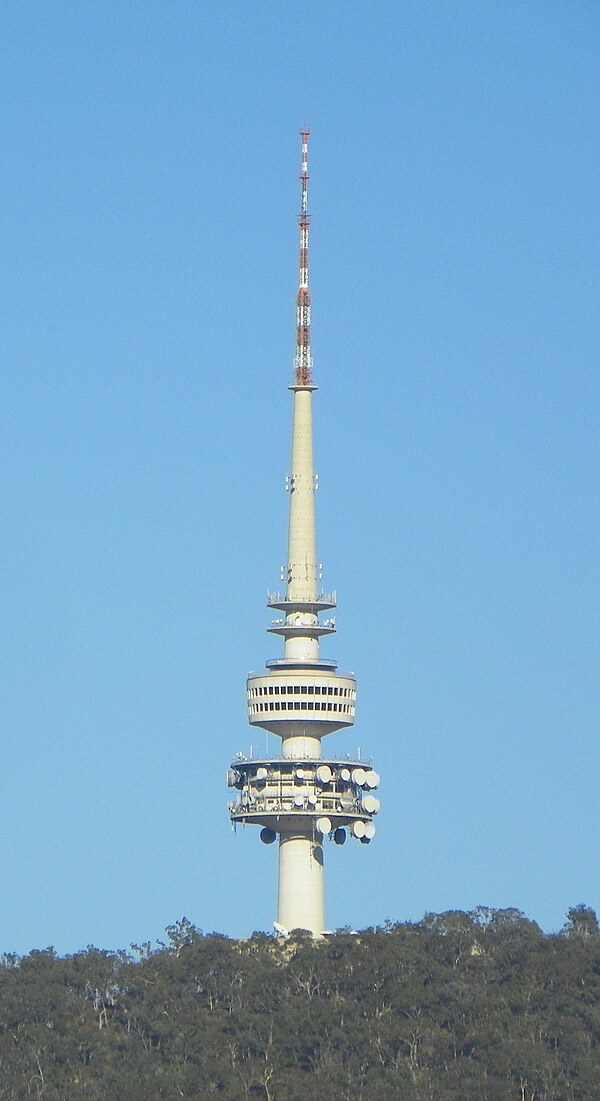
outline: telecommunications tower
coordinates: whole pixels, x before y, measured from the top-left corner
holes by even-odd
[[[285,592],[268,593],[268,607],[282,613],[267,630],[284,639],[283,657],[266,662],[266,673],[250,673],[247,680],[247,704],[249,723],[281,737],[280,755],[261,758],[238,755],[228,771],[228,785],[240,793],[229,805],[232,824],[259,824],[261,840],[268,845],[279,839],[278,909],[276,926],[279,930],[306,929],[319,937],[324,930],[323,840],[328,837],[341,846],[348,833],[365,844],[374,837],[379,801],[373,793],[381,780],[369,763],[350,756],[340,759],[322,755],[322,738],[355,722],[356,681],[353,673],[338,673],[336,661],[319,657],[319,638],[335,633],[335,620],[319,616],[336,607],[336,593],[320,591],[321,568],[316,555],[314,494],[318,485],[313,470],[312,435],[312,396],[317,387],[313,384],[310,327],[308,177],[308,130],[301,130],[301,188],[299,274],[295,374],[293,385],[293,420],[291,470],[287,482],[290,498]]]

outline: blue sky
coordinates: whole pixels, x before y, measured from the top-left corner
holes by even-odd
[[[595,3],[34,3],[18,0],[0,11],[2,290],[1,353],[2,630],[1,645],[0,950],[23,952],[53,944],[60,952],[154,940],[178,917],[235,936],[270,927],[275,908],[275,856],[251,830],[230,833],[223,774],[235,751],[265,748],[245,718],[245,675],[279,653],[279,641],[266,635],[265,590],[277,585],[285,544],[297,246],[299,126],[311,126],[311,244],[319,548],[327,586],[338,590],[338,634],[323,650],[359,676],[358,725],[328,742],[332,750],[370,753],[384,780],[376,842],[326,850],[328,924],[361,926],[478,904],[519,907],[548,930],[561,928],[567,908],[581,901],[598,908],[599,632],[598,412],[600,13]]]

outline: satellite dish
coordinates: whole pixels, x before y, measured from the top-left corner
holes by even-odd
[[[308,803],[313,807],[315,807],[317,803],[317,796],[313,794],[312,794],[308,796]]]
[[[289,937],[289,932],[283,925],[276,921],[274,921],[273,926],[276,932],[280,935],[285,937]]]
[[[363,786],[366,781],[366,773],[364,769],[359,767],[352,771],[352,780],[355,785],[359,786]]]
[[[379,787],[380,783],[380,777],[378,773],[374,770],[369,770],[366,774],[366,786],[371,789],[375,789]]]
[[[265,781],[268,775],[268,769],[262,766],[257,769],[256,776],[257,781]]]
[[[317,779],[319,783],[324,785],[329,783],[332,777],[332,773],[331,768],[327,765],[321,765],[317,768],[316,773]]]
[[[347,783],[351,781],[351,771],[347,768],[342,768],[340,771],[340,776],[341,780]]]
[[[227,769],[227,785],[230,787],[234,787],[238,780],[238,774],[232,769]]]
[[[294,797],[294,803],[295,807],[300,808],[303,806],[304,802],[304,797],[301,795],[297,795],[295,796]]]
[[[322,835],[326,835],[330,833],[332,829],[332,824],[330,818],[324,816],[317,819],[316,825],[317,831],[321,833]]]
[[[380,802],[378,798],[373,795],[368,794],[363,796],[362,801],[362,805],[369,814],[377,814],[380,808]]]
[[[300,781],[303,781],[305,777],[305,770],[301,768],[297,768],[295,772],[295,778]]]
[[[353,823],[351,828],[354,836],[361,839],[365,836],[365,823],[359,820]]]
[[[368,840],[372,840],[374,838],[376,831],[376,825],[371,821],[365,824],[365,836]]]
[[[338,845],[343,845],[346,840],[346,830],[340,827],[335,830],[333,837],[334,842]]]
[[[269,845],[273,843],[276,839],[276,835],[274,831],[267,827],[264,827],[260,832],[260,838],[263,843]]]

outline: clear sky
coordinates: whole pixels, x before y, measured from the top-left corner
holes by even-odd
[[[246,726],[245,675],[280,653],[280,641],[267,635],[266,589],[276,587],[285,547],[297,250],[299,126],[311,126],[311,248],[319,549],[327,587],[338,589],[338,633],[322,650],[359,676],[358,723],[329,740],[330,750],[370,753],[384,779],[377,837],[372,845],[326,846],[328,925],[356,927],[482,904],[519,907],[548,930],[561,928],[567,908],[581,901],[600,909],[599,848],[599,259],[600,9],[595,2],[160,2],[9,2],[0,8],[2,291],[1,460],[1,641],[0,950],[125,946],[156,938],[183,914],[200,927],[237,936],[272,927],[277,859],[251,829],[230,833],[224,771],[237,750],[264,750],[264,735]]]

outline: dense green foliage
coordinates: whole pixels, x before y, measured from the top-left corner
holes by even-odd
[[[50,949],[22,957],[4,956],[0,973],[0,1099],[43,1098],[52,1101],[150,1101],[215,1098],[224,1101],[513,1101],[591,1101],[600,1097],[600,936],[595,912],[582,905],[571,909],[563,933],[546,936],[517,910],[457,912],[426,916],[417,924],[391,924],[355,935],[342,931],[320,943],[299,932],[283,943],[259,933],[244,942],[201,933],[185,920],[168,929],[168,945],[135,947],[132,954],[90,949],[61,959]]]

